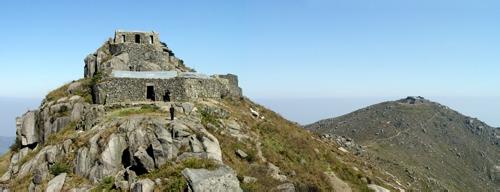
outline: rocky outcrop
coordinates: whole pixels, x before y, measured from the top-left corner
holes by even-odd
[[[333,172],[326,172],[324,173],[327,178],[328,178],[330,186],[334,189],[334,191],[350,192],[352,191],[348,184],[344,181],[337,177],[335,173]]]
[[[149,179],[141,179],[132,185],[132,187],[131,191],[134,192],[153,192],[154,190],[155,183]]]
[[[66,173],[63,173],[50,180],[47,187],[45,191],[48,192],[59,192],[61,191],[63,186],[65,182],[66,177]]]
[[[26,146],[35,145],[39,142],[39,133],[37,127],[37,123],[36,125],[38,111],[29,111],[21,117],[16,120],[17,128],[18,132],[17,135],[21,140],[21,142],[22,146]]]
[[[230,191],[237,192],[242,190],[240,187],[239,182],[234,171],[230,168],[226,166],[223,166],[215,170],[197,169],[186,169],[181,172],[188,181],[190,190],[194,192],[209,192]]]
[[[391,191],[383,187],[373,184],[369,184],[368,187],[369,188],[376,192],[389,192]]]

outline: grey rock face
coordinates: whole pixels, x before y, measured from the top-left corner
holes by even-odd
[[[339,178],[338,178],[334,172],[326,172],[324,173],[327,178],[330,185],[334,190],[335,191],[351,192],[352,190],[348,184]]]
[[[257,181],[258,179],[254,177],[246,176],[244,176],[242,182],[247,184],[249,183],[253,183]]]
[[[204,133],[209,137],[203,137],[202,142],[204,148],[207,154],[207,157],[210,159],[216,160],[217,161],[222,162],[222,153],[218,140],[213,136],[207,132],[208,133]]]
[[[248,155],[243,151],[239,149],[237,151],[236,149],[236,154],[240,157],[244,159],[248,157]]]
[[[141,179],[132,185],[132,192],[153,192],[155,184],[154,182],[149,179]]]
[[[46,189],[46,192],[60,192],[64,184],[66,177],[66,173],[62,173],[51,180],[49,182]]]
[[[376,192],[389,192],[391,191],[387,189],[377,185],[373,184],[369,184],[368,187],[369,188]]]
[[[283,184],[282,184],[276,187],[276,191],[283,192],[295,192],[295,188],[293,184],[294,183],[285,183]]]
[[[106,148],[101,155],[101,157],[103,165],[103,170],[104,175],[107,175],[112,174],[116,172],[122,168],[122,155],[127,145],[125,139],[121,136],[114,134],[110,135],[110,139]]]
[[[139,147],[139,148],[135,154],[134,155],[135,160],[136,158],[137,163],[141,164],[145,169],[149,172],[155,169],[155,166],[153,158],[148,155],[146,151],[146,150],[141,147]]]
[[[84,177],[87,177],[90,171],[90,170],[92,163],[92,158],[90,157],[89,150],[87,147],[83,147],[78,150],[77,155],[75,162],[75,173]]]
[[[279,181],[284,182],[288,180],[287,176],[285,175],[280,174],[281,172],[279,168],[275,165],[271,163],[268,163],[269,175],[273,178]]]
[[[30,145],[39,142],[39,138],[38,134],[36,120],[37,122],[37,115],[36,115],[38,111],[30,111],[25,114],[19,119],[18,128],[18,137],[21,138],[21,144],[24,146]]]
[[[194,192],[211,192],[228,191],[239,192],[243,190],[240,187],[239,182],[234,171],[230,168],[226,166],[221,167],[212,171],[204,169],[184,169],[182,172],[183,175],[188,181],[190,189]]]

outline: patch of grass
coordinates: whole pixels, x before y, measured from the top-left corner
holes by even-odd
[[[49,168],[50,173],[55,176],[56,176],[62,173],[68,173],[70,169],[70,165],[69,165],[65,163],[57,162]]]
[[[187,187],[187,182],[184,178],[180,177],[175,177],[170,179],[165,183],[165,185],[163,191],[172,192],[181,192],[186,191]]]
[[[68,178],[67,176],[64,186],[64,187],[62,191],[65,191],[73,188],[80,187],[86,185],[90,185],[90,181],[87,179],[78,175],[74,174],[70,174]]]
[[[30,173],[22,177],[16,177],[11,180],[9,184],[9,189],[12,191],[28,191],[29,184],[31,183],[32,178],[32,174]]]
[[[42,147],[39,147],[35,148],[35,150],[28,152],[28,154],[19,161],[19,165],[22,165],[30,160],[37,155],[41,148]]]
[[[112,112],[110,116],[113,117],[124,117],[139,114],[157,114],[162,113],[162,112],[159,107],[158,107],[155,105],[144,105],[139,108],[138,107],[130,108],[119,109]]]
[[[65,140],[69,138],[74,134],[76,134],[76,126],[77,126],[76,122],[70,122],[69,124],[65,126],[62,130],[56,133],[54,133],[50,135],[45,143],[45,145],[52,145],[64,142]]]
[[[93,86],[95,86],[102,79],[102,75],[99,73],[92,78],[82,79],[68,83],[52,91],[46,96],[45,101],[48,102],[52,101],[56,101],[61,98],[65,97],[69,97],[75,95],[82,96],[80,97],[84,98],[84,101],[88,103],[93,103],[92,94]],[[82,85],[77,89],[75,90],[70,94],[68,91],[69,85],[78,82]]]
[[[190,158],[176,164],[169,162],[161,167],[161,168],[154,171],[145,175],[141,176],[141,178],[148,178],[153,179],[160,178],[164,178],[168,180],[160,189],[162,191],[185,191],[187,188],[187,183],[183,176],[181,172],[186,168],[199,169],[205,169],[212,170],[217,168],[219,166],[214,161],[207,159],[194,158]]]
[[[67,90],[69,86],[69,83],[64,85],[63,86],[56,89],[52,91],[46,96],[45,100],[49,102],[52,101],[56,101],[61,98],[69,96],[69,92],[68,94]]]
[[[7,152],[0,157],[0,175],[2,175],[7,171],[9,166],[12,153],[13,152],[9,151]]]
[[[94,192],[105,192],[116,191],[118,190],[114,189],[114,177],[110,176],[103,178],[101,182],[95,188],[90,191]]]
[[[215,170],[218,166],[214,161],[207,159],[194,158],[190,158],[183,161],[182,164],[185,167],[183,168],[201,169]]]
[[[201,114],[202,124],[205,125],[209,124],[209,123],[214,125],[218,125],[220,123],[216,120],[218,119],[211,113],[206,110],[201,110],[200,113]]]

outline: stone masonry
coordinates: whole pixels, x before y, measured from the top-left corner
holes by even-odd
[[[85,78],[95,78],[99,80],[93,88],[94,103],[105,104],[132,101],[145,101],[149,100],[158,101],[190,101],[201,98],[210,98],[214,99],[231,98],[237,98],[242,96],[242,92],[238,85],[238,80],[237,76],[232,74],[207,76],[199,75],[189,68],[184,65],[183,61],[177,58],[172,51],[166,44],[160,41],[159,34],[155,32],[123,31],[116,31],[113,39],[109,39],[95,53],[91,54],[85,58]],[[192,76],[178,76],[163,79],[157,78],[143,78],[153,72],[163,72],[161,71],[177,72],[180,74],[192,73]],[[135,74],[140,73],[144,74],[140,78],[126,77],[113,77],[114,71],[133,71]]]

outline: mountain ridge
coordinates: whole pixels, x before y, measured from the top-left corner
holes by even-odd
[[[327,119],[305,126],[308,129],[323,135],[328,134],[349,137],[364,148],[368,153],[373,162],[407,182],[406,186],[417,189],[463,191],[473,190],[492,191],[498,186],[497,169],[500,152],[500,143],[495,129],[476,119],[465,116],[438,103],[427,100],[421,97],[409,97],[399,100],[379,103],[336,118]]]

